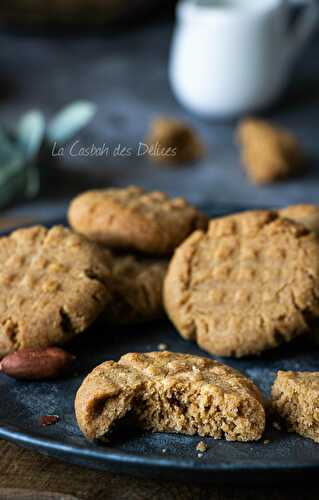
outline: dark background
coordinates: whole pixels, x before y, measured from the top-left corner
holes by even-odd
[[[108,145],[112,148],[119,143],[135,149],[146,136],[151,119],[159,113],[184,119],[198,130],[207,148],[207,155],[197,164],[175,168],[156,167],[145,157],[69,157],[67,148],[65,157],[54,162],[44,159],[40,165],[47,178],[37,202],[13,206],[8,214],[28,213],[47,218],[63,215],[69,198],[83,189],[100,186],[124,186],[131,183],[166,191],[172,194],[184,195],[196,204],[208,203],[248,205],[252,207],[280,205],[303,202],[317,202],[319,183],[319,113],[319,33],[314,37],[303,57],[298,62],[291,77],[289,88],[279,103],[262,116],[266,117],[296,133],[310,158],[309,169],[302,177],[265,187],[256,187],[248,182],[241,167],[234,135],[236,120],[209,122],[191,115],[176,102],[168,83],[167,66],[174,22],[173,8],[156,10],[137,23],[113,26],[68,26],[35,24],[12,29],[5,25],[0,32],[0,91],[1,121],[8,126],[14,126],[19,116],[30,109],[39,108],[49,117],[63,106],[77,99],[88,99],[97,104],[97,115],[89,126],[78,138],[82,145]]]

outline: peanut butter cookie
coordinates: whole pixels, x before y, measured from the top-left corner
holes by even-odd
[[[305,161],[301,147],[293,134],[289,132],[262,120],[248,118],[240,122],[237,132],[237,138],[241,148],[241,155],[242,163],[246,170],[248,176],[251,181],[257,184],[265,184],[280,180],[294,175],[299,172]]]
[[[210,436],[216,439],[224,437],[230,441],[249,441],[258,440],[262,435],[265,425],[265,413],[259,391],[252,381],[232,368],[212,360],[191,355],[166,352],[155,352],[146,354],[129,353],[123,356],[118,362],[108,361],[95,368],[85,379],[77,393],[75,403],[76,418],[83,433],[90,439],[102,439],[123,417],[131,418],[131,423],[154,432],[171,432],[192,435]]]
[[[169,261],[138,257],[130,255],[112,255],[112,274],[111,285],[112,299],[104,316],[106,321],[116,324],[128,324],[147,321],[159,318],[164,315],[164,311],[162,295],[163,284]]]
[[[289,430],[294,431],[305,437],[309,438],[319,443],[319,372],[307,372],[279,371],[272,389],[272,403],[275,410],[286,422]]]
[[[64,343],[87,328],[105,308],[110,299],[108,282],[110,278],[110,268],[109,257],[106,252],[84,238],[61,226],[56,226],[48,230],[40,225],[31,228],[17,230],[7,237],[0,238],[0,258],[1,262],[0,281],[0,356],[21,348],[43,347]]]
[[[309,332],[319,316],[319,240],[314,233],[308,231],[305,227],[287,219],[282,219],[273,211],[252,211],[217,219],[211,221],[207,232],[196,231],[178,248],[170,264],[164,283],[164,302],[167,313],[183,337],[197,341],[200,347],[213,354],[238,357],[260,353],[305,332]]]
[[[166,165],[172,164],[173,165],[183,164],[196,161],[203,156],[204,148],[198,136],[194,130],[182,121],[162,116],[153,120],[149,135],[146,139],[148,146],[148,153],[150,158],[156,163]]]
[[[289,206],[278,211],[279,215],[286,218],[293,220],[302,224],[309,230],[319,234],[319,206],[310,204],[300,204]]]
[[[108,189],[83,193],[74,199],[69,208],[69,217],[70,225],[77,231],[93,240],[114,248],[124,248],[136,250],[149,254],[160,255],[172,253],[176,247],[193,231],[198,228],[204,228],[207,223],[207,218],[182,198],[176,198],[172,199],[160,192],[153,192],[147,193],[141,188],[131,186],[124,189]]]

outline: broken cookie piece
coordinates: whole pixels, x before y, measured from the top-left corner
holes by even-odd
[[[301,147],[293,134],[281,128],[259,119],[248,118],[241,121],[237,130],[237,139],[241,147],[241,159],[244,167],[250,180],[257,184],[265,184],[274,182],[297,174],[305,163],[305,159]]]
[[[158,117],[152,121],[149,135],[146,140],[148,147],[148,153],[152,161],[163,164],[182,164],[196,161],[203,156],[204,148],[197,134],[193,129],[183,122],[179,120],[166,117]]]
[[[165,351],[145,354],[135,353],[126,354],[117,362],[109,361],[100,365],[89,374],[82,384],[76,396],[75,409],[78,423],[85,436],[90,439],[102,439],[124,419],[137,426],[155,432],[171,432],[191,435],[210,436],[216,439],[225,438],[230,441],[253,441],[261,438],[265,425],[265,413],[260,393],[252,381],[232,368],[210,359],[184,354],[173,353]]]
[[[311,204],[300,204],[296,205],[292,205],[279,210],[278,213],[280,216],[297,222],[305,226],[309,230],[314,232],[319,236],[319,206]]]
[[[0,238],[0,257],[1,261],[0,280],[0,357],[18,349],[45,347],[63,344],[88,327],[106,307],[111,298],[110,290],[108,285],[110,278],[110,262],[108,253],[83,237],[62,226],[55,226],[50,229],[40,226],[36,226],[15,231],[8,236]]]
[[[278,371],[276,379],[272,388],[272,401],[274,409],[278,414],[287,424],[288,430],[294,431],[307,438],[309,438],[319,443],[319,372],[305,372],[283,371]]]

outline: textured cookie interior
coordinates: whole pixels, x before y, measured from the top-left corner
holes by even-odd
[[[171,432],[192,435],[210,436],[217,439],[224,438],[228,440],[249,441],[259,439],[263,433],[265,422],[264,409],[252,383],[236,372],[235,383],[243,383],[242,390],[240,386],[237,393],[227,381],[227,373],[224,387],[219,379],[219,375],[210,374],[209,383],[204,383],[202,378],[196,379],[196,366],[192,377],[174,378],[170,375],[162,378],[155,373],[152,378],[150,371],[146,375],[133,368],[114,363],[111,368],[106,362],[91,373],[78,392],[76,404],[77,418],[82,431],[91,439],[101,439],[125,420],[126,424],[155,432]],[[110,384],[110,377],[118,382]],[[233,370],[225,366],[229,370],[231,378]],[[224,370],[224,365],[217,364],[218,370],[220,365]],[[243,384],[247,381],[247,387]]]
[[[97,438],[100,438],[116,427],[125,416],[125,425],[131,425],[156,432],[174,432],[190,435],[211,436],[217,439],[224,437],[228,440],[236,440],[245,441],[254,440],[260,438],[255,428],[260,428],[258,414],[256,416],[256,409],[249,401],[238,401],[232,398],[224,401],[189,386],[180,386],[172,390],[166,390],[156,384],[149,382],[144,384],[135,392],[120,393],[117,397],[97,400],[92,408],[92,415]]]
[[[294,431],[319,443],[319,372],[305,372],[279,371],[272,389],[273,406],[278,414],[286,423],[289,430]]]

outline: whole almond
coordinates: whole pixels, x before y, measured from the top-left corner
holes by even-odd
[[[10,354],[3,358],[0,364],[0,370],[5,374],[16,379],[27,380],[38,380],[59,378],[71,368],[75,357],[60,348],[54,347],[48,347],[50,348],[23,349]]]

